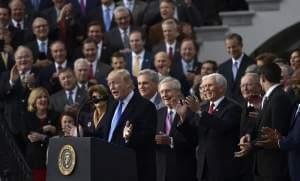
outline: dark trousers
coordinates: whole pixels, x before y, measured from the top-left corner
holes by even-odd
[[[267,177],[259,176],[255,176],[255,181],[290,181],[289,177]]]

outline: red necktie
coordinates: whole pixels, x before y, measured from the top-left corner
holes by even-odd
[[[214,103],[211,103],[209,107],[208,112],[209,114],[213,114],[214,110]]]
[[[89,76],[88,74],[89,80],[94,78],[93,69],[93,64],[91,63],[88,65],[90,66],[89,71]]]

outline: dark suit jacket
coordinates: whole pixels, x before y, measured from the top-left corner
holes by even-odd
[[[67,96],[65,92],[65,90],[61,90],[51,96],[50,101],[51,108],[56,112],[62,113],[65,109],[65,105],[69,104],[68,103]],[[86,91],[82,90],[83,89],[78,88],[76,94],[75,102],[80,104],[80,105],[86,102],[87,96],[87,95]]]
[[[232,60],[231,58],[226,61],[219,66],[218,71],[221,74],[227,79],[227,87],[226,96],[230,97],[239,102],[243,102],[244,100],[241,94],[240,87],[240,83],[241,79],[245,72],[246,68],[250,65],[255,63],[255,61],[253,60],[245,54],[244,55],[244,56],[238,70],[235,81],[234,79],[233,81],[232,64]]]
[[[145,51],[144,57],[142,65],[141,70],[146,69],[154,69],[153,57],[152,56],[149,52]],[[125,55],[125,59],[127,62],[126,68],[132,76],[132,61],[133,61],[132,57],[132,53],[130,52],[126,54]]]
[[[166,44],[164,41],[160,43],[153,47],[152,51],[153,57],[154,57],[156,53],[161,52],[159,51],[167,52],[167,49]],[[181,56],[180,53],[180,43],[178,40],[175,45],[175,50],[173,50],[173,60],[175,61],[180,60]]]
[[[105,28],[103,13],[102,5],[99,5],[98,7],[91,9],[92,10],[88,12],[88,18],[89,22],[91,21],[95,21],[100,22],[103,28],[104,33],[106,29]],[[115,19],[113,15],[112,18],[109,30],[111,30],[115,27],[117,26],[117,25],[114,19]]]
[[[112,69],[111,66],[107,65],[108,64],[103,63],[100,61],[98,61],[95,74],[95,77],[98,82],[99,83],[105,85],[107,85],[106,80],[106,78],[109,73]]]
[[[27,161],[27,162],[32,169],[42,168],[46,168],[46,160],[48,145],[48,138],[44,141],[40,141],[32,143],[27,137],[27,136],[31,131],[36,132],[43,134],[45,134],[50,137],[55,135],[53,135],[44,133],[42,128],[46,125],[51,125],[56,127],[57,129],[58,124],[57,122],[59,118],[59,114],[55,112],[51,111],[48,111],[47,116],[47,117],[44,123],[42,123],[40,119],[36,116],[36,112],[26,112],[24,117],[22,117],[22,121],[23,120],[25,124],[25,128],[23,134],[24,134],[24,138],[26,142],[26,152],[25,157]]]
[[[279,86],[274,89],[266,100],[264,104],[263,108],[258,116],[257,121],[257,128],[252,136],[255,140],[259,133],[259,130],[263,127],[269,127],[278,130],[283,136],[287,135],[290,124],[290,118],[292,114],[292,111],[290,99],[282,89],[283,88]],[[258,149],[255,153],[254,163],[255,169],[255,174],[259,176],[265,177],[269,176],[276,177],[281,176],[283,177],[288,175],[287,158],[287,154],[283,152],[277,150],[267,149]]]
[[[240,176],[240,163],[239,159],[234,158],[234,152],[239,150],[237,144],[239,141],[239,131],[240,115],[242,110],[240,106],[232,100],[226,97],[220,102],[213,114],[207,114],[209,104],[205,104],[202,108],[203,111],[201,116],[197,114],[189,118],[181,125],[178,128],[184,135],[192,140],[193,132],[190,130],[196,129],[198,136],[198,148],[197,152],[198,166],[197,174],[199,179],[206,177],[206,179],[211,181],[232,180]]]
[[[120,51],[118,50],[124,49],[124,47],[121,34],[118,27],[115,27],[104,35],[104,41],[107,45],[107,46],[111,48],[113,52]]]
[[[147,7],[147,4],[145,2],[138,0],[136,0],[133,6],[133,10],[131,14],[133,19],[133,24],[136,26],[141,26],[143,23],[144,13]],[[122,0],[117,3],[117,6],[124,6],[124,4]]]
[[[39,50],[39,46],[36,39],[33,41],[32,41],[27,44],[28,48],[30,48],[33,54],[34,62],[38,59],[40,54]],[[51,53],[50,46],[52,42],[49,38],[48,40],[48,44],[47,55],[46,55],[49,60],[51,57]]]
[[[180,0],[176,0],[175,4],[176,4],[177,9],[178,13],[178,20],[184,22],[188,22],[192,24],[194,26],[201,26],[203,23],[202,17],[198,9],[193,4],[191,7],[187,7],[184,2]],[[150,3],[149,4],[144,16],[144,24],[148,25],[152,25],[157,23],[161,21],[162,20],[160,15],[159,6],[160,5],[159,1],[154,1]]]
[[[168,145],[157,145],[156,163],[157,173],[157,181],[173,180],[174,181],[196,181],[196,163],[195,150],[196,144],[187,139],[176,129],[176,125],[178,124],[180,117],[176,114],[173,122],[169,136],[173,138],[174,148],[172,148]],[[157,127],[157,133],[161,132],[165,132],[165,121],[167,116],[167,112],[168,108],[164,107],[158,110]]]
[[[154,105],[149,101],[143,98],[139,94],[135,93],[132,98],[123,112],[118,125],[117,126],[112,137],[111,143],[131,147],[136,153],[137,165],[138,181],[151,181],[155,180],[156,173],[155,164],[155,147],[154,138],[156,131],[156,109]],[[128,143],[125,143],[125,140],[123,138],[123,131],[125,124],[128,119],[133,125],[133,132]],[[108,120],[104,123],[105,127],[104,132],[107,140],[113,116],[118,103],[116,102],[112,108],[111,114]]]
[[[40,81],[41,81],[41,85],[48,90],[49,93],[52,94],[62,89],[62,88],[58,79],[52,79],[52,75],[57,71],[54,63],[46,67],[41,70]],[[69,68],[73,68],[73,63],[67,60],[67,67]]]
[[[296,112],[299,102],[296,102],[298,103],[294,105],[294,110],[292,116],[293,114],[291,121],[291,125],[287,136],[282,138],[280,141],[280,149],[288,152],[288,164],[290,176],[292,181],[295,181],[300,180],[300,176],[299,172],[300,168],[300,135],[299,137],[300,131],[300,113],[296,114]]]
[[[25,87],[22,86],[20,78],[19,80],[18,78],[12,87],[9,83],[10,73],[10,71],[6,71],[1,75],[0,86],[1,87],[0,92],[0,99],[3,103],[4,107],[4,117],[7,122],[9,129],[16,141],[22,152],[23,150],[24,152],[25,146],[22,137],[22,133],[24,129],[24,125],[21,119],[24,115],[27,109],[27,102],[30,92],[29,88]],[[32,68],[31,73],[34,73],[36,80],[36,86],[40,86],[39,79],[39,70]]]
[[[8,54],[7,62],[7,66],[5,66],[4,61],[0,53],[0,76],[3,72],[7,71],[10,71],[11,69],[15,64],[15,63],[14,59],[12,55]]]
[[[24,20],[24,29],[22,30],[17,29],[19,28],[14,27],[13,23],[11,21],[8,27],[8,28],[11,33],[12,41],[12,45],[15,49],[16,48],[20,45],[23,45],[30,41],[32,41],[34,38],[34,36],[32,32],[32,18],[30,17],[26,17]]]
[[[53,6],[53,2],[50,0],[40,0],[39,6],[37,11],[35,11],[35,9],[31,2],[31,0],[25,0],[26,12],[30,12],[32,15],[37,16],[35,15],[40,15],[40,13],[44,10]]]
[[[86,14],[85,15],[81,13],[81,8],[78,0],[69,0],[70,4],[71,2],[72,4],[73,9],[77,12],[80,12],[81,17],[82,16],[86,16],[88,12],[92,11],[98,4],[98,1],[96,0],[88,0],[86,1],[85,12]]]

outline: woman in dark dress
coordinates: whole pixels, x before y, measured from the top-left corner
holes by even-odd
[[[47,89],[41,88],[36,88],[32,90],[29,96],[28,101],[28,112],[26,112],[24,118],[25,128],[24,133],[26,144],[26,150],[25,157],[31,169],[32,169],[33,181],[46,181],[46,154],[48,145],[48,141],[50,137],[54,136],[56,133],[56,129],[58,114],[54,112],[49,109],[49,95]]]
[[[89,137],[91,137],[104,138],[103,127],[103,122],[108,119],[108,112],[110,104],[108,91],[107,91],[106,87],[100,84],[96,85],[94,85],[89,88],[88,93],[90,100],[92,100],[93,104],[90,110],[91,111],[87,113],[83,113],[83,115],[80,120],[80,124],[83,128],[84,136]]]

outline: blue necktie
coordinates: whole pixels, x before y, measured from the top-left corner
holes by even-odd
[[[123,102],[120,101],[117,107],[113,118],[111,123],[111,127],[109,133],[108,142],[111,142],[113,134],[118,124],[119,124],[120,118],[122,114],[122,110]]]
[[[74,103],[73,100],[73,96],[72,98],[73,93],[71,89],[69,92],[68,99],[68,104],[71,105]]]
[[[35,11],[38,11],[39,7],[39,2],[40,4],[39,0],[31,0],[33,6]]]
[[[105,11],[104,16],[105,30],[107,33],[109,31],[111,23],[110,14],[110,8],[107,8]]]
[[[233,76],[233,80],[235,80],[237,75],[238,69],[238,62],[235,61],[232,68]]]
[[[41,42],[40,45],[40,52],[46,53],[44,54],[47,55],[47,47],[46,42]]]

